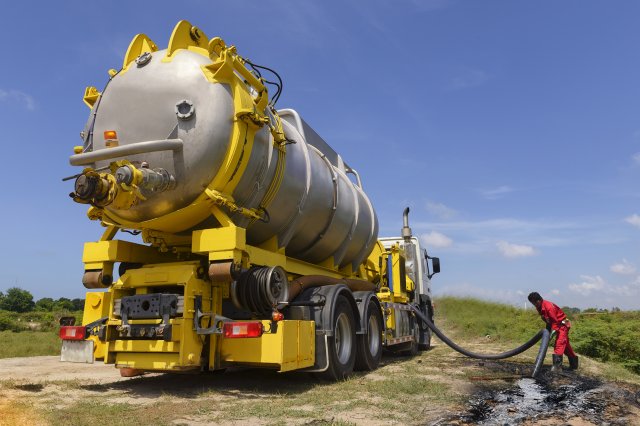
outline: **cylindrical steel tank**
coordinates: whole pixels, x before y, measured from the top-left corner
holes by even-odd
[[[137,164],[147,163],[150,169],[163,168],[176,180],[171,189],[146,195],[145,199],[126,209],[106,206],[108,212],[131,223],[142,223],[186,207],[202,194],[223,164],[235,118],[234,93],[227,84],[213,83],[205,78],[201,67],[212,64],[210,58],[198,52],[181,49],[172,54],[170,62],[163,60],[166,52],[162,50],[146,54],[120,74],[113,77],[94,106],[85,131],[86,136],[82,154],[72,157],[72,165],[90,165],[96,169],[106,169],[114,159],[99,154],[112,148],[105,132],[116,132],[118,149],[131,145],[137,148],[121,158]],[[279,247],[286,247],[287,255],[311,262],[320,262],[333,256],[335,265],[342,267],[351,264],[355,269],[370,252],[377,238],[378,226],[375,211],[361,186],[358,174],[291,109],[278,111],[287,141],[282,181],[267,209],[268,220],[256,221],[240,214],[228,212],[236,225],[246,227],[248,243],[259,244],[277,235]],[[278,173],[278,150],[266,125],[256,133],[247,166],[231,196],[238,206],[250,209],[257,209]],[[182,149],[165,149],[168,145],[156,145],[162,148],[145,151],[141,142],[182,140]],[[198,223],[184,222],[179,230],[184,232],[217,225],[213,217]],[[77,159],[88,154],[95,155],[91,164]]]

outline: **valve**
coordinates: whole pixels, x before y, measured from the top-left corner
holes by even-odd
[[[126,164],[118,168],[115,172],[116,183],[130,187],[134,185],[151,192],[162,192],[168,190],[174,189],[176,184],[175,178],[166,170],[162,168],[150,169],[146,167],[137,168],[130,164]]]

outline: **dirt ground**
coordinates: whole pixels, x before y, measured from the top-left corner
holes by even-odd
[[[33,425],[136,424],[199,425],[220,424],[243,425],[293,424],[381,425],[398,424],[459,425],[470,424],[572,425],[577,426],[607,424],[615,425],[640,424],[640,382],[614,382],[594,377],[602,365],[585,359],[584,376],[566,372],[558,376],[550,376],[543,370],[544,380],[534,382],[529,378],[532,354],[502,362],[481,362],[463,357],[436,341],[433,348],[414,357],[385,356],[381,367],[373,372],[357,373],[345,382],[328,383],[306,374],[286,374],[254,369],[241,369],[218,374],[179,375],[154,373],[132,378],[122,378],[114,367],[101,364],[82,364],[60,363],[57,356],[0,359],[0,425]],[[487,351],[495,348],[480,345],[472,349]]]

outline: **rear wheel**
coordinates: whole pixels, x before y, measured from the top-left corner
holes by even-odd
[[[344,296],[340,295],[336,299],[331,323],[333,334],[328,340],[329,364],[326,371],[322,373],[323,377],[330,380],[337,380],[345,378],[353,371],[356,355],[356,334],[354,314],[350,304]]]
[[[418,320],[420,325],[421,335],[422,340],[419,345],[419,349],[424,351],[430,349],[431,345],[432,331],[422,320]],[[427,305],[421,305],[421,310],[426,317],[433,323],[433,311],[430,303]]]
[[[357,344],[357,349],[355,365],[355,370],[366,371],[370,371],[376,369],[380,363],[382,352],[382,317],[379,306],[372,300],[370,300],[367,307],[364,320],[364,324],[366,324],[366,331],[363,335],[358,335]]]

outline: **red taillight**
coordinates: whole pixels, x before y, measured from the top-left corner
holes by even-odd
[[[263,333],[263,326],[261,322],[229,322],[224,324],[223,331],[223,336],[226,338],[243,338],[260,337]]]
[[[62,326],[59,333],[59,337],[64,340],[85,340],[86,328],[83,326]]]

